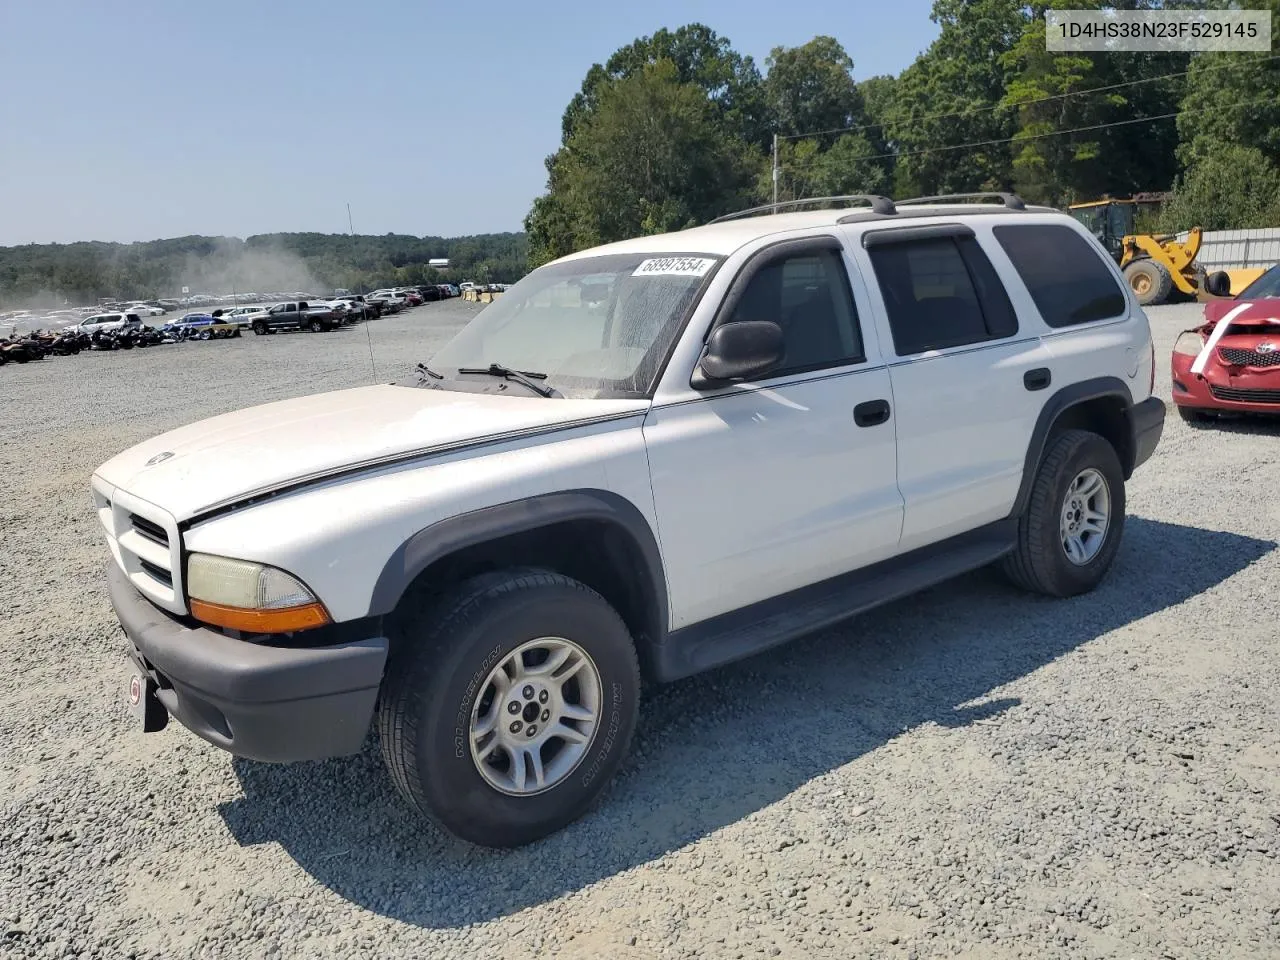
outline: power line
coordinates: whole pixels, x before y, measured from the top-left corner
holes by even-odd
[[[894,122],[919,123],[940,119],[981,114],[1003,109],[1011,109],[1079,96],[1107,91],[1189,75],[1191,69],[1178,72],[1096,87],[1007,104],[1001,103],[915,118],[907,117],[899,120],[830,129],[792,135],[776,135],[779,140],[805,139],[832,133],[851,132],[884,127]],[[1203,67],[1200,72],[1228,69],[1238,64],[1221,64],[1223,65]],[[1280,59],[1280,55],[1257,58],[1250,62],[1260,64]]]
[[[1218,104],[1195,111],[1176,111],[1164,114],[1129,119],[1038,134],[927,148],[911,151],[894,152],[858,158],[861,161],[921,155],[927,153],[951,151],[972,147],[997,145],[1016,142],[1023,142],[1076,133],[1168,119],[1176,117],[1181,113],[1206,111],[1219,109]],[[1275,97],[1268,97],[1253,101],[1231,104],[1236,107],[1246,107],[1267,104],[1275,104]]]

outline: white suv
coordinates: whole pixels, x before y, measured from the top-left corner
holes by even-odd
[[[1154,360],[1148,322],[1106,251],[1071,217],[1006,194],[922,201],[859,198],[865,207],[789,213],[750,211],[704,227],[582,251],[532,271],[405,380],[272,403],[178,429],[120,454],[96,470],[91,486],[111,552],[109,594],[130,642],[130,696],[149,731],[175,718],[208,741],[247,758],[288,761],[354,754],[374,727],[393,780],[412,806],[461,838],[493,847],[524,844],[564,826],[589,808],[620,764],[636,723],[642,677],[666,682],[736,660],[982,565],[998,562],[1023,588],[1061,598],[1093,589],[1113,562],[1125,527],[1125,481],[1158,445],[1166,410],[1152,394]]]
[[[79,323],[77,329],[84,333],[107,332],[116,332],[126,330],[137,330],[143,326],[143,320],[135,313],[106,313],[88,317]]]

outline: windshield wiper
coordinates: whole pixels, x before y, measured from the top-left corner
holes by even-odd
[[[548,376],[544,373],[529,371],[518,371],[497,363],[491,363],[487,368],[459,368],[458,374],[484,374],[518,382],[542,396],[548,398],[553,396],[554,390],[534,382],[536,380],[545,380]]]
[[[419,372],[437,380],[444,379],[443,375],[430,369],[425,363],[417,363],[416,368]]]

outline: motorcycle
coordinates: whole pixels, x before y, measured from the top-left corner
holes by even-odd
[[[99,330],[93,332],[90,336],[90,349],[98,351],[109,351],[117,349],[118,346],[115,338],[111,333]]]
[[[68,331],[54,337],[49,344],[50,352],[60,356],[77,355],[83,347],[80,334]]]

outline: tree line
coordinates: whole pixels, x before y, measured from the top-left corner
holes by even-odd
[[[855,81],[853,59],[834,37],[819,36],[798,47],[775,47],[761,69],[708,26],[695,23],[638,39],[591,69],[563,114],[561,147],[546,160],[547,187],[525,219],[534,265],[585,247],[638,234],[680,229],[772,199],[773,138],[778,137],[779,201],[862,192],[899,197],[1004,190],[1050,205],[1151,192],[1172,193],[1154,227],[1176,231],[1198,224],[1207,230],[1280,224],[1280,0],[1264,0],[1273,13],[1273,55],[1252,53],[1054,53],[1046,50],[1044,11],[1053,8],[1102,8],[1100,0],[1028,4],[1019,0],[935,0],[931,16],[940,29],[935,41],[902,72]],[[1227,2],[1129,1],[1104,5],[1128,10],[1227,7]]]
[[[131,244],[87,242],[0,247],[0,305],[11,308],[25,305],[50,306],[63,302],[92,303],[100,298],[143,299],[178,296],[185,285],[193,293],[212,293],[301,291],[317,294],[340,288],[366,292],[380,287],[467,280],[478,282],[514,282],[528,270],[526,235],[514,232],[447,238],[389,234],[381,236],[308,233],[281,233],[238,238],[191,236]],[[429,260],[448,258],[448,269],[432,268]]]

